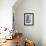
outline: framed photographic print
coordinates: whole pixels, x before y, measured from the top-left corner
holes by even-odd
[[[24,26],[30,26],[34,25],[34,13],[24,13]]]

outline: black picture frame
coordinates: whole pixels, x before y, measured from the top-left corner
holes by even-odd
[[[24,26],[33,26],[34,24],[34,13],[24,13]]]

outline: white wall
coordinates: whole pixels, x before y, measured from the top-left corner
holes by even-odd
[[[42,27],[41,34],[42,42],[42,46],[46,46],[46,0],[42,0],[41,5],[41,16],[42,14],[41,19],[41,29]]]
[[[23,1],[17,8],[15,7],[16,8],[14,14],[15,12],[14,16],[15,14],[15,28],[19,31],[17,32],[22,32],[24,36],[24,38],[26,38],[31,39],[35,41],[36,46],[41,46],[41,1],[39,0],[23,0]],[[33,11],[34,15],[34,25],[32,26],[24,26],[24,13],[32,13]]]
[[[6,27],[10,29],[12,28],[12,8],[13,4],[17,1],[15,0],[0,0],[0,27]]]

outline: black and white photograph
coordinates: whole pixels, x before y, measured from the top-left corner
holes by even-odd
[[[26,26],[30,26],[34,25],[34,13],[24,13],[24,25]]]

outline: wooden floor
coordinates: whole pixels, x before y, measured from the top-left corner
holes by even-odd
[[[0,46],[16,46],[15,43],[15,39],[11,40],[6,40],[6,42],[2,43]]]

